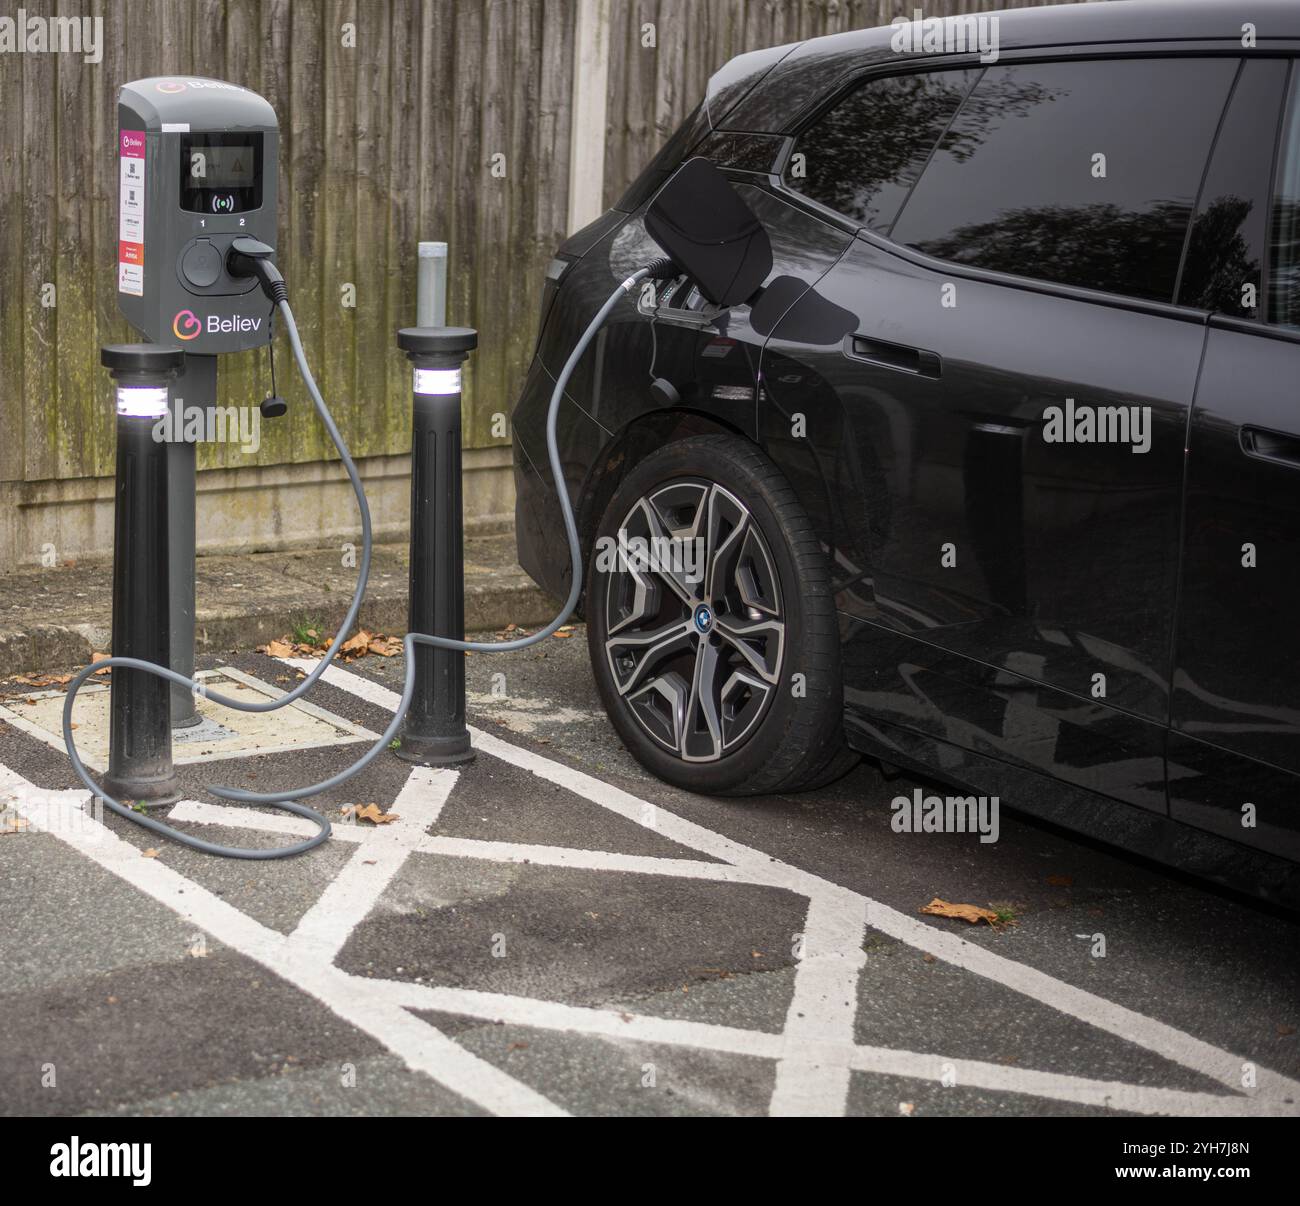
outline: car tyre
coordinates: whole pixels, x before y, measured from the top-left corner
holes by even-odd
[[[843,742],[839,633],[826,556],[807,515],[783,475],[761,451],[738,436],[696,435],[663,447],[641,462],[619,485],[599,522],[589,561],[587,602],[588,638],[594,674],[605,710],[626,748],[648,770],[671,785],[703,794],[754,795],[822,786],[843,774],[858,760]]]

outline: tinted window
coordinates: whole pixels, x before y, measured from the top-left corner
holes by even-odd
[[[798,138],[785,178],[788,186],[874,230],[887,233],[901,205],[978,74],[978,69],[882,77],[869,81],[832,108]]]
[[[1277,128],[1288,64],[1279,58],[1244,61],[1217,137],[1192,228],[1177,299],[1182,304],[1247,318],[1259,317],[1262,306],[1262,280],[1269,190]]]
[[[1270,321],[1285,326],[1300,327],[1300,72],[1293,65],[1291,87],[1280,150],[1273,206],[1270,257]]]
[[[1238,63],[1228,59],[1159,59],[1003,65],[988,68],[946,132],[893,228],[892,239],[943,259],[1045,280],[1171,302],[1185,238],[1209,151]]]

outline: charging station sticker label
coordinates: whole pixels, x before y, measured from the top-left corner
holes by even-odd
[[[119,264],[118,291],[136,296],[143,296],[145,195],[145,168],[146,140],[144,131],[121,130],[120,134],[119,223]]]

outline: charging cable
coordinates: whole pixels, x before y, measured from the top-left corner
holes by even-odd
[[[459,651],[502,653],[528,648],[551,636],[571,617],[581,593],[583,565],[581,542],[564,480],[556,430],[560,404],[570,377],[596,334],[622,298],[646,278],[665,279],[679,273],[672,261],[661,257],[630,275],[611,294],[579,338],[555,382],[547,414],[546,441],[549,462],[563,520],[572,566],[572,581],[563,608],[547,626],[528,636],[498,643],[466,641],[429,634],[407,633],[403,640],[405,667],[403,691],[392,721],[377,742],[352,765],[316,784],[279,792],[255,792],[227,786],[209,786],[211,794],[240,803],[270,805],[306,818],[318,825],[318,832],[300,843],[265,849],[228,846],[206,841],[135,810],[104,793],[80,759],[73,736],[72,712],[77,692],[90,675],[114,666],[145,671],[191,689],[222,705],[242,712],[263,713],[277,710],[299,699],[326,672],[354,625],[362,605],[370,569],[373,539],[370,511],[358,471],[312,375],[287,298],[287,286],[272,259],[273,249],[249,237],[235,239],[227,260],[232,276],[256,276],[281,317],[300,375],[352,484],[361,517],[362,549],[356,589],[344,619],[324,656],[298,686],[273,700],[261,702],[234,699],[211,690],[169,668],[136,658],[112,656],[84,667],[69,680],[63,712],[63,738],[73,769],[83,784],[113,812],[144,827],[204,853],[250,860],[269,860],[302,853],[323,843],[332,833],[329,820],[297,800],[336,788],[370,764],[395,738],[414,695],[415,647],[418,643]]]

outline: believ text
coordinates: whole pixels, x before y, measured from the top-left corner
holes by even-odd
[[[206,321],[205,330],[207,334],[215,334],[238,333],[256,331],[260,328],[261,318],[252,319],[241,316],[223,317],[216,315],[208,315]]]

